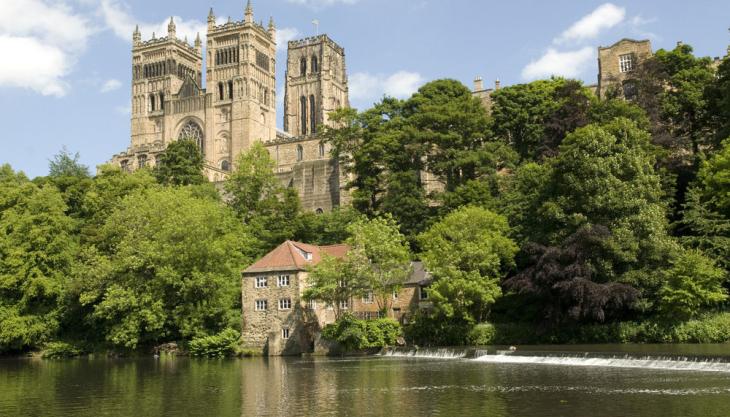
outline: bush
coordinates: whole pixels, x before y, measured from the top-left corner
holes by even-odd
[[[474,326],[469,332],[467,336],[467,339],[470,345],[481,346],[493,344],[495,339],[496,333],[495,326],[489,323],[481,323]]]
[[[350,314],[345,314],[339,320],[332,324],[325,326],[322,332],[322,337],[328,340],[338,342],[347,351],[352,351],[373,348],[378,348],[397,344],[397,339],[402,333],[402,329],[399,323],[393,319],[385,318],[371,321],[359,320]]]
[[[191,356],[206,357],[212,358],[217,357],[222,357],[235,355],[240,335],[239,331],[229,328],[215,335],[202,337],[193,339],[189,344],[189,351]]]
[[[71,358],[79,356],[83,353],[82,350],[68,343],[55,341],[48,343],[42,353],[42,357],[46,359]]]

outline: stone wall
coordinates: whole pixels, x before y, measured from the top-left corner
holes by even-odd
[[[618,89],[619,95],[623,94],[621,88],[624,82],[632,78],[633,73],[640,63],[652,55],[651,44],[649,40],[644,40],[640,41],[629,39],[623,39],[608,47],[599,47],[598,52],[598,66],[599,70],[597,91],[600,98],[605,98],[611,89]],[[634,71],[630,71],[622,72],[620,66],[620,57],[623,55],[631,55],[634,60]]]

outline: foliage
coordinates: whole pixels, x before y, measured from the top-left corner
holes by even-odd
[[[333,307],[336,319],[342,316],[342,304],[349,303],[352,298],[364,294],[367,287],[364,278],[367,272],[362,270],[363,263],[354,260],[352,256],[341,258],[332,257],[325,254],[317,265],[309,269],[308,281],[310,285],[303,291],[303,300],[316,300]]]
[[[253,232],[262,245],[257,254],[261,256],[287,239],[291,239],[299,228],[298,217],[300,206],[297,194],[293,189],[283,187],[274,172],[275,163],[264,146],[260,142],[255,142],[248,151],[241,153],[238,158],[234,169],[224,186],[229,198],[229,205],[241,220],[246,224],[250,225]]]
[[[70,358],[80,356],[83,352],[81,349],[71,344],[65,342],[55,341],[46,344],[43,349],[42,356],[45,359],[53,359]]]
[[[518,273],[505,281],[505,288],[518,293],[531,296],[531,300],[541,306],[543,319],[553,324],[561,324],[567,319],[575,321],[597,321],[602,322],[611,317],[619,317],[624,309],[632,307],[640,293],[634,288],[625,284],[607,281],[600,274],[600,264],[609,244],[610,232],[603,226],[585,226],[569,237],[558,247],[549,247],[532,243],[524,247],[525,264]]]
[[[203,174],[204,158],[198,146],[193,140],[187,139],[180,139],[170,143],[163,154],[159,157],[158,164],[155,166],[154,173],[157,180],[160,184],[178,186],[196,184],[202,184],[207,181]]]
[[[481,323],[474,326],[468,333],[467,338],[469,344],[477,346],[481,346],[490,345],[494,342],[496,335],[496,331],[495,326],[490,323]]]
[[[327,325],[322,331],[322,337],[325,339],[338,342],[346,351],[353,351],[371,348],[380,348],[395,345],[402,332],[400,324],[395,320],[386,318],[369,321],[365,320],[359,320],[350,314],[344,314],[335,323]]]
[[[240,333],[236,330],[228,328],[217,334],[194,338],[189,342],[188,349],[191,356],[206,357],[210,358],[230,356],[236,354]]]
[[[189,189],[181,188],[157,188],[138,191],[126,197],[119,208],[110,215],[100,231],[102,245],[87,248],[82,254],[82,263],[74,274],[72,286],[81,306],[91,311],[90,318],[98,324],[107,341],[113,345],[133,349],[138,346],[170,340],[191,338],[218,331],[238,322],[239,290],[238,269],[247,261],[244,255],[255,242],[227,208],[213,201],[193,197]]]
[[[61,151],[53,157],[53,158],[49,163],[49,176],[53,178],[66,177],[77,177],[86,178],[90,177],[89,168],[79,162],[80,156],[78,153],[72,155],[64,146]]]
[[[514,264],[514,256],[517,251],[517,245],[508,237],[509,227],[505,218],[485,209],[476,207],[464,207],[449,214],[421,235],[419,239],[424,250],[421,256],[428,270],[433,274],[434,280],[429,289],[429,298],[433,301],[436,311],[448,317],[456,317],[467,322],[482,321],[487,317],[490,307],[501,294],[499,281]]]
[[[411,258],[408,244],[404,236],[399,232],[397,223],[390,217],[378,217],[370,220],[361,220],[353,223],[348,230],[352,236],[346,241],[350,247],[347,256],[347,262],[356,265],[353,269],[358,271],[363,275],[356,281],[365,286],[365,289],[373,292],[380,311],[388,314],[393,292],[399,291],[405,281],[409,278],[411,271],[410,262]]]
[[[686,319],[699,315],[703,308],[714,306],[727,299],[727,293],[722,287],[722,283],[727,277],[725,272],[714,265],[712,261],[696,250],[686,250],[672,261],[672,266],[663,272],[663,285],[658,293],[658,309],[660,314],[675,319]]]
[[[341,243],[347,240],[350,236],[348,229],[349,225],[359,220],[362,215],[355,210],[349,207],[337,207],[332,210],[324,213],[304,212],[300,214],[299,221],[299,228],[295,235],[294,240],[316,245],[331,245]]]
[[[66,206],[60,192],[50,184],[39,187],[27,179],[22,173],[16,174],[7,164],[0,168],[0,352],[15,351],[38,347],[51,338],[57,332],[59,321],[59,301],[64,295],[66,279],[72,264],[77,245],[72,233],[74,224],[65,214]]]

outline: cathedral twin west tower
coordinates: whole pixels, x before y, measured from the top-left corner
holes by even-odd
[[[297,190],[306,209],[320,211],[328,210],[345,202],[344,179],[336,160],[330,159],[328,145],[321,143],[316,134],[322,125],[327,125],[329,112],[349,105],[344,49],[324,35],[289,42],[285,74],[284,109],[284,132],[276,130],[276,29],[272,18],[267,27],[255,22],[250,0],[246,7],[243,21],[230,21],[218,26],[212,8],[208,17],[205,78],[207,87],[202,89],[203,46],[199,35],[192,46],[185,40],[177,39],[175,22],[170,20],[167,36],[143,41],[138,28],[133,33],[132,71],[131,144],[127,151],[113,157],[112,162],[129,171],[155,165],[169,143],[182,138],[192,139],[197,143],[205,159],[205,175],[212,181],[221,181],[228,175],[237,156],[248,149],[256,141],[262,141],[276,163],[276,173],[284,184]]]

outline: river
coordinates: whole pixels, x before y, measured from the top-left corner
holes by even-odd
[[[730,416],[730,345],[657,346],[639,345],[620,346],[564,346],[520,347],[514,354],[491,349],[465,352],[457,349],[394,351],[385,356],[358,358],[265,358],[210,360],[166,357],[161,358],[44,360],[36,359],[0,359],[0,416],[90,416],[429,416],[528,416],[599,417],[603,416],[684,417]]]

